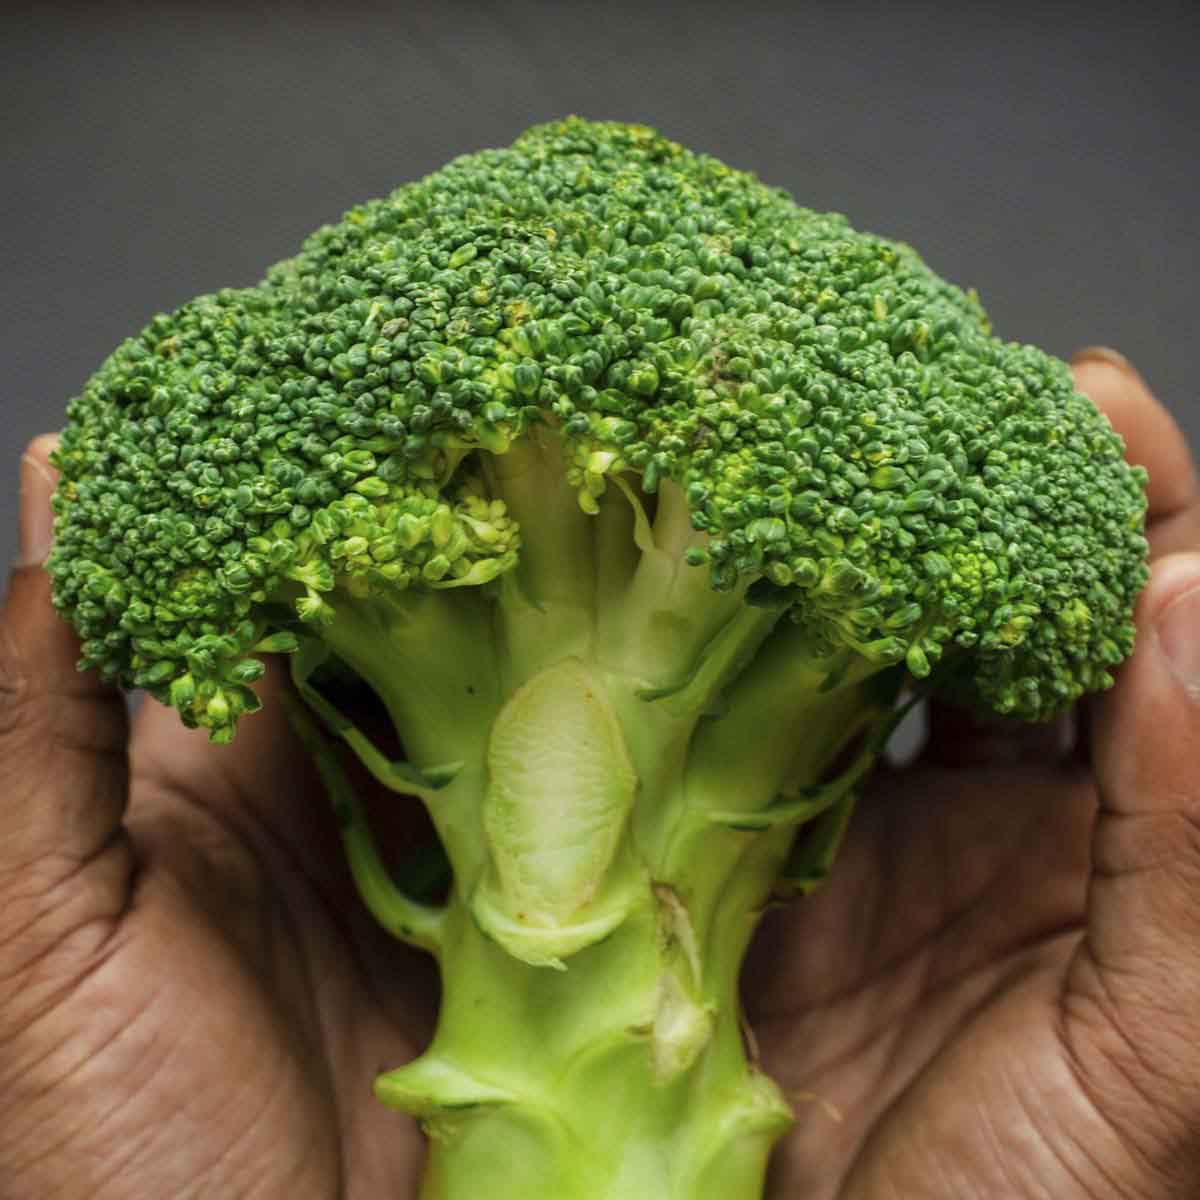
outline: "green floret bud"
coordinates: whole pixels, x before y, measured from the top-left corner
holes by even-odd
[[[73,400],[59,449],[55,547],[49,562],[56,605],[80,633],[82,666],[152,695],[222,743],[258,708],[264,654],[287,654],[300,698],[293,717],[327,784],[362,898],[389,931],[440,957],[446,994],[437,1036],[425,1056],[379,1080],[379,1096],[418,1117],[433,1136],[428,1200],[472,1195],[496,1161],[515,1165],[494,1200],[538,1195],[743,1200],[760,1195],[768,1148],[791,1118],[781,1095],[744,1057],[737,972],[756,917],[781,895],[805,895],[828,874],[860,786],[897,719],[900,688],[1036,721],[1105,686],[1133,646],[1132,605],[1146,578],[1144,472],[1126,466],[1122,442],[1053,357],[994,337],[978,299],[937,277],[909,247],[864,232],[643,127],[571,119],[531,129],[509,148],[470,154],[321,228],[256,286],[197,297],[119,346]],[[427,804],[437,852],[397,882],[378,853],[328,739],[338,739],[382,785]],[[347,672],[374,689],[405,756],[394,762],[331,698]]]

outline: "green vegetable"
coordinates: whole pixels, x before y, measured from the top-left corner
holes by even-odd
[[[979,302],[933,275],[911,249],[861,232],[645,127],[568,120],[527,131],[510,149],[473,153],[320,231],[258,286],[198,298],[120,346],[72,404],[58,459],[55,601],[83,637],[83,666],[150,693],[223,743],[254,708],[263,653],[290,653],[300,697],[295,719],[330,787],[363,898],[390,931],[439,957],[445,996],[436,1038],[424,1056],[378,1079],[379,1098],[418,1117],[433,1138],[425,1198],[554,1196],[559,1200],[736,1200],[760,1196],[768,1150],[793,1119],[781,1093],[747,1058],[739,1023],[738,966],[763,908],[815,886],[830,867],[860,783],[897,720],[903,686],[1037,721],[1104,687],[1133,644],[1132,603],[1145,578],[1144,475],[1123,463],[1121,442],[1053,357],[993,338]],[[345,743],[386,786],[426,803],[441,842],[407,877],[391,878],[361,818],[329,735]],[[393,762],[336,706],[330,668],[365,680],[389,712],[406,757]],[[439,864],[453,882],[436,902]]]

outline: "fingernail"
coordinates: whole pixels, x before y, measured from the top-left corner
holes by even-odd
[[[52,548],[54,516],[51,507],[51,498],[56,484],[54,472],[40,459],[27,452],[21,459],[20,470],[19,549],[17,566],[26,566],[44,563]]]
[[[1080,348],[1071,356],[1070,363],[1073,367],[1091,363],[1108,366],[1128,375],[1137,376],[1137,371],[1130,360],[1118,351],[1106,346],[1097,345]]]
[[[1200,581],[1168,603],[1156,618],[1156,633],[1169,670],[1192,699],[1200,704]]]

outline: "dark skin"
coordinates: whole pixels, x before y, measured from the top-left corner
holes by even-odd
[[[1200,581],[1200,496],[1189,451],[1176,426],[1129,369],[1095,356],[1077,365],[1079,383],[1105,410],[1152,476],[1150,530],[1156,567],[1139,609],[1140,649],[1095,711],[1087,744],[1073,746],[1062,730],[973,724],[952,713],[932,713],[930,743],[913,766],[881,772],[864,801],[831,881],[818,895],[770,916],[746,968],[745,993],[763,1064],[794,1100],[799,1121],[776,1155],[769,1195],[809,1200],[961,1200],[965,1197],[1164,1200],[1200,1192],[1200,791],[1200,704],[1169,671],[1155,619]],[[23,547],[0,627],[0,1200],[137,1200],[168,1197],[355,1200],[416,1195],[423,1144],[415,1126],[372,1099],[372,1076],[413,1056],[431,1033],[437,982],[429,962],[378,932],[355,899],[321,793],[271,696],[230,747],[214,748],[153,704],[127,729],[120,700],[74,667],[74,638],[51,611],[43,572],[50,473],[40,439],[23,464]]]

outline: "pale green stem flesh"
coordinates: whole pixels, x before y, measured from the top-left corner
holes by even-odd
[[[820,690],[832,664],[805,657],[803,634],[723,594],[707,600],[702,578],[682,575],[675,497],[661,504],[657,529],[627,506],[588,517],[538,492],[538,449],[512,456],[497,479],[516,512],[539,503],[552,509],[516,578],[500,581],[500,600],[408,601],[337,597],[338,618],[323,635],[330,648],[373,686],[394,721],[410,762],[390,765],[298,674],[315,715],[396,791],[411,790],[426,805],[453,868],[452,894],[440,909],[414,903],[387,877],[356,803],[314,725],[304,728],[338,808],[353,873],[370,908],[394,934],[438,956],[444,996],[435,1038],[422,1057],[377,1079],[379,1099],[419,1119],[431,1142],[422,1200],[760,1200],[770,1149],[793,1118],[784,1097],[748,1056],[739,1004],[739,971],[754,928],[784,876],[801,888],[827,868],[874,746],[860,754],[837,781],[823,779],[840,752],[886,711],[865,682],[868,666],[847,672],[833,691]],[[632,532],[641,552],[622,587],[603,544]],[[789,863],[797,827],[811,821],[814,836]],[[595,536],[595,554],[574,526],[582,519]]]
[[[761,1196],[767,1159],[773,1142],[790,1123],[790,1111],[775,1086],[746,1060],[738,1019],[736,987],[738,947],[730,947],[720,963],[703,963],[704,978],[697,987],[673,962],[663,912],[649,891],[613,935],[571,957],[566,972],[526,966],[480,932],[463,905],[451,906],[441,960],[447,993],[437,1034],[426,1055],[376,1081],[380,1099],[419,1118],[431,1140],[422,1200],[450,1200],[478,1196],[507,1200],[544,1196],[575,1200],[754,1200]]]
[[[439,950],[445,918],[444,910],[414,901],[397,888],[386,869],[349,780],[329,745],[303,707],[289,698],[286,703],[293,728],[310,753],[329,794],[341,830],[343,843],[357,889],[365,905],[382,927],[399,939],[435,953]]]
[[[423,793],[456,870],[452,896],[439,911],[408,901],[384,879],[356,807],[343,801],[346,847],[366,901],[390,932],[437,954],[445,987],[436,1037],[424,1055],[376,1081],[379,1099],[418,1118],[430,1138],[430,1154],[421,1200],[464,1200],[486,1191],[489,1200],[516,1200],[541,1195],[573,1200],[759,1200],[771,1147],[792,1120],[785,1098],[748,1058],[741,1030],[737,980],[744,952],[789,853],[796,823],[836,810],[848,788],[835,782],[801,805],[780,795],[779,783],[814,782],[839,742],[832,723],[854,733],[852,715],[871,711],[856,688],[812,698],[813,763],[797,777],[796,753],[771,771],[746,767],[738,796],[709,783],[704,719],[682,717],[641,698],[627,680],[573,657],[543,669],[511,696],[493,721],[483,763],[470,763],[442,789]],[[806,721],[795,715],[778,726],[789,737]],[[861,774],[861,759],[848,768],[847,784]],[[689,746],[698,754],[698,771],[689,770]]]

